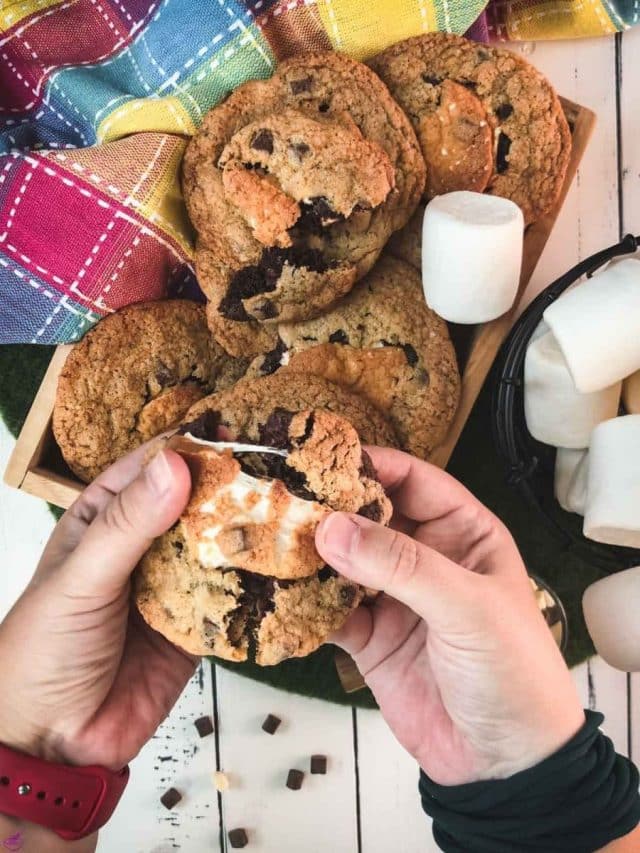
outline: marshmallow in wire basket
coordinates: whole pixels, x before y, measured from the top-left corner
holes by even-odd
[[[465,324],[483,323],[499,317],[511,308],[517,295],[522,261],[524,221],[522,211],[513,201],[496,196],[466,191],[458,191],[435,197],[427,206],[423,222],[422,267],[425,298],[429,307],[447,321]]]
[[[589,454],[588,488],[583,532],[586,537],[598,542],[640,549],[640,415],[625,415],[599,424],[593,431]]]
[[[638,331],[640,312],[640,260],[625,259],[609,265],[589,279],[570,290],[546,309],[544,319],[553,333],[563,353],[578,391],[582,393],[597,391],[610,386],[629,376],[640,368],[640,335]]]
[[[554,482],[555,497],[562,508],[566,511],[584,515],[586,502],[589,456],[589,450],[558,448],[556,456]]]
[[[588,448],[592,431],[596,425],[605,420],[615,417],[618,411],[621,389],[621,382],[588,394],[582,394],[577,391],[565,359],[552,332],[548,332],[536,338],[529,344],[525,358],[524,381],[524,404],[527,427],[532,436],[539,441],[558,447],[579,449]]]

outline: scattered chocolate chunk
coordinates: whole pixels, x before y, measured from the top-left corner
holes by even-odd
[[[322,755],[312,755],[310,762],[310,770],[311,774],[320,775],[325,775],[327,771],[327,760],[326,756]]]
[[[304,775],[302,771],[295,769],[290,769],[288,773],[286,784],[287,787],[292,790],[299,790],[302,786]]]
[[[358,510],[357,514],[378,523],[382,516],[382,511],[378,501],[373,501],[363,506]]]
[[[206,410],[204,413],[192,421],[182,424],[178,430],[179,435],[189,433],[195,437],[205,440],[212,441],[216,441],[221,418],[220,413],[214,410]]]
[[[504,103],[499,106],[495,111],[498,118],[502,121],[506,120],[513,112],[514,108],[510,103]]]
[[[246,847],[248,843],[248,838],[246,830],[243,828],[236,828],[228,832],[228,836],[230,844],[233,849],[240,849]]]
[[[160,801],[164,807],[169,810],[174,808],[181,800],[182,796],[178,790],[172,787],[171,787],[161,796]]]
[[[330,106],[329,102],[324,101],[319,104],[318,108],[319,112],[324,113],[328,111],[330,107]]]
[[[418,355],[415,349],[412,345],[408,344],[403,344],[402,348],[409,366],[415,366],[418,361]]]
[[[311,77],[308,77],[297,80],[291,81],[290,87],[292,94],[300,94],[311,90],[313,81]]]
[[[346,345],[350,344],[349,343],[349,339],[347,335],[343,330],[339,329],[331,334],[329,337],[329,343],[338,343]]]
[[[202,738],[211,735],[214,731],[212,722],[210,716],[204,716],[195,720],[194,724],[200,737]]]
[[[286,346],[283,340],[279,338],[275,348],[265,354],[260,369],[261,373],[265,375],[274,373],[281,365],[282,357],[287,350]]]
[[[511,140],[507,135],[502,132],[500,132],[498,140],[497,151],[497,172],[500,174],[504,173],[507,169],[509,165],[507,159],[511,145]]]
[[[253,136],[250,145],[254,150],[264,151],[269,154],[273,154],[273,135],[269,130],[261,129]]]
[[[433,75],[427,73],[423,73],[422,76],[423,81],[429,84],[434,86],[438,85],[442,82],[443,78]]]
[[[277,730],[281,723],[281,719],[272,714],[268,714],[262,724],[262,730],[271,735],[273,735]]]
[[[284,449],[289,449],[291,446],[288,429],[295,414],[283,408],[277,407],[269,416],[265,424],[259,426],[259,435],[261,443],[267,446]]]
[[[352,606],[356,596],[356,588],[353,586],[345,586],[340,589],[339,594],[340,599],[342,604],[346,607],[350,607]]]
[[[300,142],[290,144],[289,149],[291,155],[293,160],[298,163],[301,163],[309,152],[310,148],[306,143]]]

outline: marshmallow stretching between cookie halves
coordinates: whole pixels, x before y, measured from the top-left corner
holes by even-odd
[[[635,567],[609,576],[598,581],[586,589],[583,599],[583,608],[586,624],[597,651],[610,665],[623,671],[640,671],[640,621],[637,616],[640,606],[640,567]]]
[[[522,260],[524,219],[520,208],[510,200],[495,196],[465,191],[458,191],[435,197],[427,206],[423,222],[422,262],[423,287],[427,303],[438,315],[451,322],[474,324],[488,321],[499,317],[511,308],[517,295]]]
[[[558,447],[580,449],[588,447],[592,430],[599,423],[617,415],[622,383],[588,394],[581,394],[577,392],[566,362],[552,332],[548,332],[530,343],[525,357],[524,386],[525,417],[528,429],[532,436],[541,442]]]
[[[609,265],[591,278],[574,287],[546,309],[543,317],[553,332],[566,360],[577,390],[583,393],[598,391],[624,379],[640,368],[640,340],[639,327],[640,307],[640,260],[626,259]]]
[[[583,532],[586,537],[596,541],[629,547],[640,548],[640,415],[627,415],[601,423],[593,430],[590,447],[587,498]]]
[[[584,515],[586,502],[588,471],[588,450],[558,448],[556,456],[554,482],[555,497],[562,508],[566,511]]]

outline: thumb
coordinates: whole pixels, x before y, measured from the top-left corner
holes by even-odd
[[[191,481],[187,465],[179,455],[171,451],[163,451],[154,456],[133,481],[113,497],[90,524],[82,540],[67,561],[67,570],[73,578],[74,593],[89,595],[107,594],[119,590],[127,581],[132,571],[153,540],[167,530],[179,517],[188,502]]]
[[[465,618],[473,611],[482,578],[451,561],[427,546],[398,531],[380,525],[360,516],[343,513],[334,513],[321,521],[316,536],[316,547],[322,557],[341,574],[362,585],[382,591],[404,604],[421,617],[432,627],[444,630],[459,627],[461,616]]]

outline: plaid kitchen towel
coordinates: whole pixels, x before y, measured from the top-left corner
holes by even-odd
[[[613,33],[638,21],[640,0],[524,0],[517,2],[467,0],[164,0],[0,0],[0,343],[30,342],[47,344],[74,341],[103,316],[128,303],[173,294],[198,294],[191,261],[193,237],[181,198],[178,170],[186,142],[208,109],[246,79],[269,76],[279,59],[299,51],[336,48],[362,60],[401,38],[425,31],[471,32],[474,38],[549,38]]]

